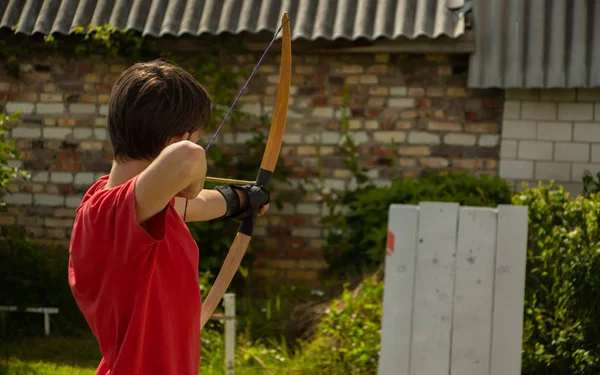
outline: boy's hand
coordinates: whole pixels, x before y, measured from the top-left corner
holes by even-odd
[[[263,187],[256,185],[232,185],[240,198],[240,206],[241,210],[246,212],[241,215],[240,218],[245,217],[252,213],[256,213],[258,217],[261,216],[269,209],[270,196],[269,192]]]
[[[230,217],[238,219],[242,219],[254,214],[261,217],[269,208],[269,203],[270,199],[269,192],[263,187],[255,185],[221,185],[216,187],[216,190],[222,194],[225,200],[227,208],[224,217]]]
[[[270,204],[270,203],[265,204],[267,205],[262,206],[260,210],[259,211],[258,215],[259,217],[263,215],[264,215],[269,208]]]

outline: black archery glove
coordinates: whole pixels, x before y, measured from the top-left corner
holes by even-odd
[[[226,214],[222,217],[233,218],[241,220],[248,216],[257,215],[261,207],[262,207],[270,202],[270,196],[268,191],[263,187],[256,185],[221,185],[216,187],[216,190],[220,192],[224,197],[226,201],[227,207]],[[236,190],[240,190],[246,197],[246,207],[242,207],[238,194]]]

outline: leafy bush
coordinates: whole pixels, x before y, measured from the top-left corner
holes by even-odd
[[[332,271],[336,273],[349,273],[360,272],[362,267],[371,270],[382,264],[387,230],[387,212],[390,204],[417,204],[422,201],[457,202],[462,205],[477,206],[494,206],[510,203],[513,191],[509,184],[501,178],[484,176],[475,177],[462,172],[445,175],[428,175],[418,180],[409,179],[405,180],[400,179],[394,180],[390,186],[380,187],[368,186],[360,190],[348,194],[344,201],[347,207],[344,213],[332,210],[330,215],[324,218],[324,223],[329,229],[327,251],[328,260]]]
[[[20,116],[20,112],[16,112],[9,116],[0,113],[0,197],[6,193],[6,187],[11,180],[17,178],[27,178],[29,173],[27,173],[19,167],[9,166],[9,161],[13,159],[20,159],[21,155],[15,146],[15,140],[13,139],[8,140],[6,135],[7,129],[6,124],[17,120]],[[5,203],[0,199],[0,209],[5,209]]]
[[[317,327],[316,333],[313,339],[302,346],[302,352],[296,360],[303,373],[350,374],[376,374],[379,354],[382,311],[383,282],[372,277],[366,279],[354,293],[345,288],[340,298],[333,301],[323,319]]]
[[[561,187],[550,184],[532,188],[527,186],[513,198],[514,204],[527,205],[529,209],[529,244],[528,248],[523,351],[523,373],[531,375],[562,374],[600,374],[600,272],[600,195],[590,192],[588,198],[581,196],[574,199]]]
[[[79,311],[70,291],[67,279],[68,252],[66,249],[40,245],[26,240],[22,237],[12,233],[4,238],[0,239],[0,281],[0,301],[6,305],[15,305],[21,307],[56,307],[60,308],[60,313],[51,317],[52,329],[54,333],[75,334],[87,329],[86,322]],[[43,333],[43,318],[38,314],[10,313],[10,319],[6,319],[5,329],[0,335],[20,336],[33,334],[38,335]]]

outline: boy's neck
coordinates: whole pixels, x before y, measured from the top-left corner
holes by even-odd
[[[143,171],[150,165],[151,161],[145,160],[129,160],[131,161],[121,162],[113,161],[109,177],[106,188],[112,188],[120,185],[128,181],[139,174]]]

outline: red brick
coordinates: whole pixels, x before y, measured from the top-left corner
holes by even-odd
[[[440,145],[436,149],[434,153],[436,155],[447,157],[459,157],[465,154],[465,147],[461,146]]]
[[[381,112],[381,110],[379,109],[369,109],[368,112],[368,117],[373,119],[378,118]]]
[[[69,194],[73,194],[77,193],[77,190],[71,185],[58,185],[58,190],[60,194],[68,195]]]
[[[421,165],[426,167],[435,168],[441,168],[446,167],[450,164],[448,160],[444,158],[434,157],[424,157],[419,160]]]
[[[429,147],[427,146],[402,146],[398,148],[398,154],[400,155],[421,156],[425,156],[430,155],[431,151]]]
[[[298,216],[284,216],[283,221],[287,224],[296,227],[300,227],[305,225],[306,223],[306,217]]]
[[[55,171],[65,171],[78,172],[82,170],[82,164],[78,162],[68,161],[56,161],[53,166]]]
[[[58,126],[71,127],[75,126],[75,120],[70,118],[59,118],[58,121]]]
[[[481,160],[477,159],[456,159],[452,161],[452,166],[458,168],[470,170],[479,167],[481,167]]]
[[[418,117],[418,112],[413,110],[404,110],[406,111],[402,111],[401,116],[402,119],[414,119]]]
[[[431,130],[434,130],[450,132],[456,132],[461,130],[463,125],[459,122],[447,122],[429,121],[428,124],[427,128]]]
[[[305,281],[315,280],[316,281],[319,277],[319,272],[316,270],[303,269],[305,270],[288,270],[286,273],[287,278],[292,279],[302,280]]]
[[[413,97],[420,97],[425,96],[425,89],[423,88],[410,87],[412,88],[408,88],[408,96]]]
[[[291,235],[291,231],[290,227],[282,226],[271,226],[267,228],[267,232],[269,235],[282,236],[287,236]]]
[[[110,94],[112,89],[112,85],[104,84],[102,85],[97,85],[96,88],[99,93],[104,94]]]
[[[31,193],[39,193],[44,191],[44,186],[40,184],[27,183],[21,185],[21,190],[22,192]]]
[[[498,133],[499,131],[499,127],[497,123],[483,122],[479,122],[481,123],[469,123],[465,124],[465,131],[473,133]]]
[[[395,151],[394,149],[384,147],[380,146],[373,146],[370,151],[372,155],[389,156],[394,155]],[[390,164],[386,164],[384,165],[388,165]]]
[[[450,97],[466,97],[468,96],[468,92],[466,88],[460,87],[450,87],[452,88],[448,88],[446,94]]]
[[[494,159],[489,159],[485,160],[485,168],[488,169],[494,169],[498,168],[498,160]]]
[[[465,119],[468,121],[477,121],[478,119],[478,115],[476,112],[470,111],[466,111],[465,114]]]
[[[328,102],[327,97],[315,97],[313,100],[313,104],[315,107],[326,106],[328,105]]]
[[[25,231],[27,235],[27,236],[36,238],[43,237],[45,233],[44,228],[36,227],[25,227]]]
[[[306,241],[302,239],[284,239],[282,242],[282,247],[287,251],[288,251],[292,249],[299,249],[305,246]]]
[[[482,104],[483,107],[486,108],[501,108],[503,103],[501,99],[497,98],[499,99],[483,99]]]
[[[34,102],[38,100],[39,96],[37,92],[24,92],[19,94],[19,99],[23,101]]]
[[[476,155],[480,157],[489,158],[498,158],[499,156],[499,148],[497,147],[477,147],[476,150]]]
[[[287,251],[284,256],[289,259],[298,260],[310,259],[315,258],[316,253],[315,250],[295,250],[291,251]]]
[[[80,73],[91,73],[93,70],[93,65],[89,63],[77,63],[77,72]]]
[[[445,89],[441,88],[429,87],[431,88],[427,88],[426,93],[427,96],[430,97],[443,97],[444,95],[444,90]]]

